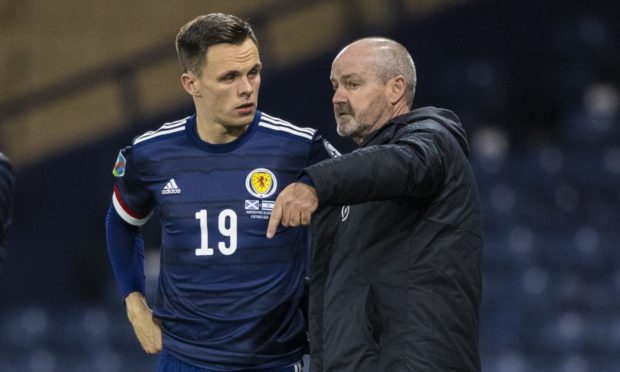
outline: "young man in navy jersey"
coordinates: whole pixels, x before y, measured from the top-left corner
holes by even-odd
[[[128,317],[143,349],[148,353],[159,353],[157,371],[301,371],[300,362],[307,348],[303,303],[307,256],[307,230],[303,228],[282,228],[274,240],[267,240],[265,234],[275,199],[283,187],[294,181],[303,168],[334,155],[333,148],[312,129],[300,127],[256,110],[262,67],[255,35],[249,24],[235,16],[217,13],[198,17],[182,27],[175,41],[182,70],[181,82],[184,89],[194,99],[195,115],[170,123],[135,138],[130,146],[120,151],[113,173],[115,177],[113,201],[106,218],[109,257],[126,305]],[[157,295],[151,311],[144,295],[143,241],[139,230],[157,206],[162,226],[161,265]]]

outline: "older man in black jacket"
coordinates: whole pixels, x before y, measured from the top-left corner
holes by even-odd
[[[9,160],[0,152],[0,277],[3,271],[5,253],[4,240],[9,223],[12,209],[13,187],[13,171]]]
[[[357,151],[306,168],[301,182],[290,184],[277,198],[267,234],[272,237],[278,224],[295,226],[313,221],[314,249],[310,295],[311,371],[391,372],[406,371],[479,371],[478,332],[479,307],[481,296],[481,219],[477,186],[467,157],[469,150],[465,132],[456,115],[447,110],[429,107],[411,111],[416,79],[414,64],[407,50],[397,42],[382,38],[365,38],[350,44],[339,53],[332,65],[331,79],[334,89],[333,103],[339,135],[351,137],[360,147]]]

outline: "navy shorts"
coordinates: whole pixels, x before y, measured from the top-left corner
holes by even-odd
[[[183,362],[171,356],[163,350],[158,357],[157,372],[222,372],[219,371],[201,368]],[[303,368],[302,360],[289,366],[268,369],[252,370],[243,370],[243,372],[302,372]]]

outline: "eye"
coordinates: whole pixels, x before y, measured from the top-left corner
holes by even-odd
[[[219,80],[223,82],[230,83],[234,81],[237,76],[237,74],[232,72],[230,73],[228,73],[222,76]]]
[[[254,78],[260,75],[260,74],[262,67],[260,64],[256,64],[248,73],[247,76],[250,78]]]
[[[347,82],[348,89],[356,89],[360,87],[361,85],[362,84],[356,81],[351,81]]]

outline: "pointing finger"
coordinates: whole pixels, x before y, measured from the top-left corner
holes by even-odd
[[[277,228],[280,223],[282,216],[282,208],[278,202],[276,201],[275,205],[270,218],[267,231],[267,238],[271,239],[275,235]]]

